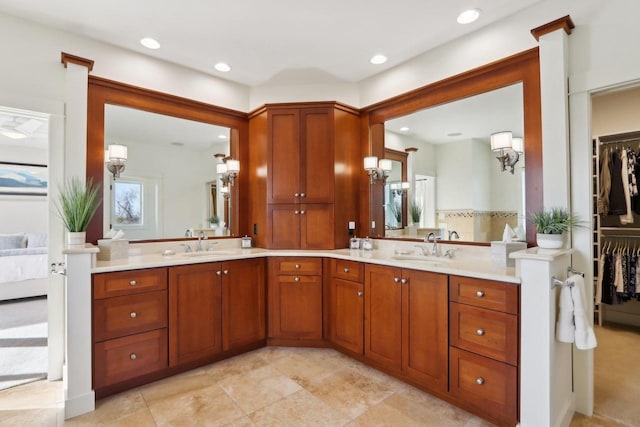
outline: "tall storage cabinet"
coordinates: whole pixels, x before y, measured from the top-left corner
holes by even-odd
[[[250,150],[249,173],[251,192],[251,221],[256,245],[273,249],[334,249],[348,246],[348,221],[356,221],[358,212],[358,184],[357,173],[361,172],[361,155],[359,145],[358,111],[337,103],[306,103],[302,104],[269,104],[250,115]]]

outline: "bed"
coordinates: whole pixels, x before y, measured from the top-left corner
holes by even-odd
[[[49,280],[47,244],[47,235],[43,233],[15,233],[11,234],[0,234],[0,301],[44,295],[47,295],[47,291]]]

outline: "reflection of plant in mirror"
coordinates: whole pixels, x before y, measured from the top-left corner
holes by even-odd
[[[402,220],[402,211],[401,207],[398,203],[394,201],[389,206],[389,211],[392,216],[396,221],[396,225],[401,228]]]
[[[213,215],[209,218],[209,222],[212,224],[218,225],[220,222],[220,220],[218,216],[217,215]]]
[[[419,224],[422,213],[422,206],[417,203],[417,202],[413,201],[411,202],[410,211],[413,223],[415,224]]]

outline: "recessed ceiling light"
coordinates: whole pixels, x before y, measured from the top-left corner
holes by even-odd
[[[228,138],[227,137],[225,134],[220,134],[218,137],[218,138],[223,140]]]
[[[464,11],[458,15],[457,20],[458,24],[467,24],[471,23],[475,21],[479,18],[481,11],[478,9],[470,9]]]
[[[220,63],[215,64],[214,68],[219,71],[222,72],[229,72],[231,69],[231,67],[227,64],[223,62],[218,62]]]
[[[400,132],[401,131],[405,132],[410,130],[410,128],[406,126],[404,126],[400,128]]]
[[[140,43],[144,46],[150,49],[159,49],[160,47],[160,43],[156,40],[152,38],[148,37],[147,37],[140,39]]]
[[[462,136],[461,135],[463,134],[460,132],[450,132],[452,133],[448,133],[447,136],[452,137]]]
[[[169,143],[172,145],[177,146],[184,146],[184,143],[182,142],[174,141]]]
[[[387,57],[381,54],[377,54],[370,59],[370,62],[377,65],[385,63],[387,61]]]

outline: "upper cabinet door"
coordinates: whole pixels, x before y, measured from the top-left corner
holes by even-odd
[[[334,164],[335,155],[333,116],[331,108],[310,108],[301,110],[301,141],[300,148],[301,152],[300,203],[334,203],[334,185],[335,181]]]
[[[299,201],[301,192],[300,175],[300,109],[279,109],[268,112],[268,132],[271,149],[269,151],[267,203],[295,203]]]

